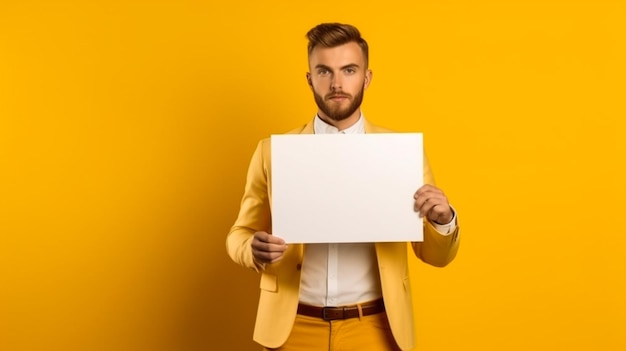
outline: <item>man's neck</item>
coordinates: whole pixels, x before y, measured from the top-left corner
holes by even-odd
[[[328,124],[332,125],[340,131],[344,130],[352,126],[357,123],[361,115],[360,108],[352,115],[342,120],[338,121],[332,119],[327,116],[320,111],[317,113],[320,118],[321,119]]]

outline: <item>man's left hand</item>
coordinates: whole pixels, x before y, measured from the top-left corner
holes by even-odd
[[[447,224],[451,222],[453,218],[453,213],[447,198],[444,194],[443,191],[433,185],[425,184],[417,190],[414,196],[415,201],[414,206],[414,210],[419,213],[421,217],[425,216],[432,222],[439,224]]]

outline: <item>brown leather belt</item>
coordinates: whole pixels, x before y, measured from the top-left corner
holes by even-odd
[[[355,305],[334,307],[320,307],[308,305],[300,303],[297,310],[297,314],[313,317],[320,318],[327,321],[342,319],[346,319],[359,317],[359,305]],[[382,298],[371,302],[360,304],[362,316],[365,316],[380,313],[385,311],[385,307]]]

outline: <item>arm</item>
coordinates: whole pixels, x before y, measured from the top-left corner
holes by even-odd
[[[437,231],[431,222],[425,219],[424,224],[424,242],[411,242],[415,255],[426,263],[438,267],[443,267],[450,263],[455,257],[458,251],[459,245],[459,229],[458,225],[450,234],[443,234]]]
[[[244,193],[237,219],[227,237],[226,244],[227,252],[233,261],[245,267],[258,271],[263,270],[266,263],[273,263],[279,261],[287,247],[282,239],[267,233],[271,231],[271,217],[269,188],[268,184],[270,163],[269,158],[270,153],[269,140],[265,139],[258,144],[249,166]]]
[[[420,188],[414,195],[415,201],[415,211],[419,212],[424,219],[424,241],[411,243],[416,256],[426,263],[439,267],[445,266],[453,260],[457,253],[459,245],[459,228],[457,224],[457,217],[448,202],[448,200],[443,191],[434,186],[434,180],[426,157],[424,157],[424,179],[425,185]],[[451,224],[449,232],[443,232],[437,231],[443,224],[447,224]]]
[[[255,232],[260,231],[271,232],[271,216],[269,200],[268,179],[268,169],[264,157],[269,151],[269,140],[266,139],[259,142],[251,160],[248,170],[244,192],[238,216],[227,237],[226,244],[227,251],[232,260],[238,264],[257,271],[261,270],[261,265],[255,262],[252,253],[251,247]]]

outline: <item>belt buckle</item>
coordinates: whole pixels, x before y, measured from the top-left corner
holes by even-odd
[[[338,319],[343,319],[345,310],[343,309],[339,309],[336,307],[322,307],[322,319],[326,321],[330,321]],[[328,311],[339,311],[337,310],[341,310],[341,316],[329,316],[327,312]]]

